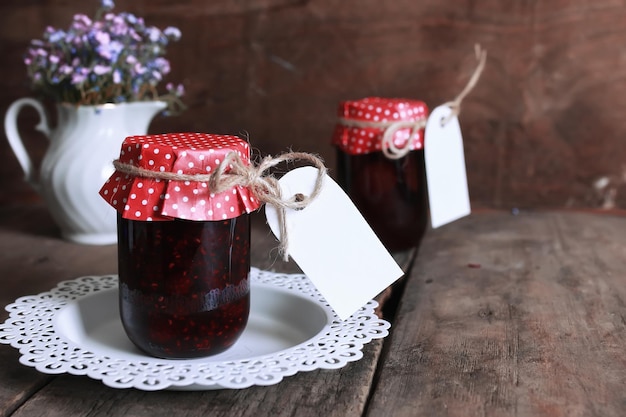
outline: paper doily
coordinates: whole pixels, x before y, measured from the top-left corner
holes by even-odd
[[[0,343],[9,344],[20,351],[20,362],[43,373],[85,375],[114,388],[133,388],[152,391],[166,389],[190,390],[239,389],[255,385],[266,386],[278,383],[285,377],[304,371],[341,368],[350,362],[362,359],[362,347],[372,340],[387,337],[390,324],[376,316],[374,310],[378,304],[374,301],[369,302],[347,320],[341,321],[305,275],[275,273],[251,268],[251,312],[249,324],[239,341],[224,353],[211,357],[189,360],[166,360],[147,356],[134,347],[124,334],[117,309],[117,275],[88,276],[62,282],[52,290],[38,295],[21,297],[6,307],[11,316],[0,326]]]

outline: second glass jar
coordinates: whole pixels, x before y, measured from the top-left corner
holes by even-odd
[[[424,102],[412,100],[371,97],[354,101],[347,101],[340,103],[338,113],[340,120],[335,129],[332,142],[337,147],[337,180],[356,205],[386,248],[392,252],[403,251],[418,246],[426,229],[428,219],[427,188],[424,161],[423,138],[423,128],[417,129],[409,126],[412,122],[417,126],[426,120],[428,110]],[[391,159],[382,152],[383,142],[382,138],[386,130],[398,122],[409,122],[394,132],[392,138],[398,148],[407,148],[407,154],[397,159]]]

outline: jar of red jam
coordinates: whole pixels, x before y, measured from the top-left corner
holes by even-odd
[[[332,141],[337,150],[337,180],[356,205],[386,248],[393,252],[406,250],[418,246],[425,231],[427,223],[427,187],[425,173],[423,143],[423,130],[428,113],[427,106],[421,101],[372,97],[340,103],[338,112],[339,120],[334,131]],[[398,157],[401,151],[404,156]]]
[[[163,179],[161,173],[184,175],[206,175],[216,170],[228,153],[235,152],[245,164],[249,164],[249,144],[238,137],[195,133],[127,137],[123,144],[116,171],[99,192],[118,212],[119,307],[122,324],[130,340],[140,349],[150,355],[163,358],[194,358],[217,354],[231,347],[241,335],[247,323],[250,305],[250,225],[248,213],[258,208],[260,204],[248,188],[239,186],[217,193],[212,192],[206,181]]]

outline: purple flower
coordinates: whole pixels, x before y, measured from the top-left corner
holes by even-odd
[[[98,65],[100,64],[96,65],[95,65],[93,69],[93,73],[97,75],[103,75],[109,73],[110,73],[112,68],[110,66]]]
[[[154,27],[153,27],[146,29],[146,32],[151,42],[156,42],[160,39],[161,35],[161,31],[158,29]]]
[[[156,59],[155,59],[154,63],[158,70],[164,74],[168,74],[170,71],[170,64],[168,60],[164,58],[160,57]]]
[[[24,56],[24,63],[34,88],[51,95],[53,99],[81,104],[88,104],[153,99],[155,90],[145,86],[157,86],[171,70],[169,61],[164,57],[165,47],[169,42],[181,39],[180,29],[171,26],[162,31],[158,27],[146,26],[143,18],[127,13],[116,14],[111,11],[115,6],[114,0],[98,0],[101,6],[93,20],[82,13],[75,14],[68,28],[63,30],[49,26],[45,28],[42,39],[32,40]],[[182,104],[176,100],[184,91],[183,87],[168,84],[167,94],[161,97],[179,108]]]
[[[73,72],[73,68],[70,66],[66,64],[64,64],[59,67],[59,72],[64,75],[68,75],[72,73]]]
[[[57,43],[64,39],[66,35],[64,31],[59,30],[51,33],[50,32],[49,38],[48,38],[51,43]]]
[[[163,32],[168,38],[177,41],[181,38],[181,33],[179,29],[171,26],[166,28]]]
[[[113,23],[116,26],[125,26],[125,21],[123,17],[119,15],[115,16],[114,14]]]
[[[95,40],[102,45],[106,45],[110,43],[111,39],[109,34],[105,32],[101,31],[99,31],[95,33]]]
[[[102,57],[108,60],[112,63],[116,62],[120,54],[124,50],[124,45],[117,41],[112,41],[112,42],[98,46],[96,50]]]
[[[185,92],[184,87],[181,83],[176,86],[175,87],[173,83],[170,82],[166,84],[166,90],[170,93],[176,95],[177,97],[181,97],[183,96]]]
[[[113,71],[113,80],[114,84],[121,84],[122,80],[121,70],[117,69]]]
[[[87,78],[86,75],[79,71],[72,74],[72,83],[79,86],[83,84]]]
[[[92,22],[90,18],[85,15],[81,14],[75,14],[74,19],[72,27],[76,29],[83,29],[88,27],[92,25]]]
[[[102,0],[101,3],[101,7],[105,10],[112,10],[115,6],[113,0]]]
[[[137,41],[138,42],[143,42],[143,38],[135,31],[131,29],[130,31],[129,29],[129,34],[133,40]]]
[[[124,13],[120,15],[127,21],[125,22],[127,22],[133,25],[136,24],[137,24],[138,20],[136,16],[134,14],[128,13]]]
[[[148,69],[139,62],[137,62],[133,67],[134,73],[140,75],[144,74],[146,71]]]

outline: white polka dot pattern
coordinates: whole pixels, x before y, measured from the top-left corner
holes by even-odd
[[[261,204],[247,188],[238,186],[218,194],[212,193],[206,182],[184,181],[166,181],[157,179],[138,177],[116,171],[106,182],[100,191],[101,196],[127,219],[148,221],[169,220],[176,218],[200,221],[209,221],[229,219],[258,209]],[[240,138],[233,136],[198,133],[176,133],[168,134],[137,136],[127,137],[123,143],[119,158],[120,162],[137,166],[148,170],[184,174],[204,174],[213,172],[229,152],[235,151],[245,164],[249,164],[250,154],[249,144]]]
[[[369,123],[375,126],[362,127],[348,126],[338,123],[333,134],[332,143],[348,154],[355,155],[381,151],[382,140],[386,127],[374,125],[378,123],[392,123],[400,121],[415,121],[428,118],[428,109],[425,103],[415,100],[370,97],[359,100],[340,102],[338,116],[343,119]],[[404,148],[408,139],[410,139],[409,150],[421,149],[423,145],[423,129],[418,130],[411,139],[411,128],[400,129],[394,134],[393,141],[397,148]]]

